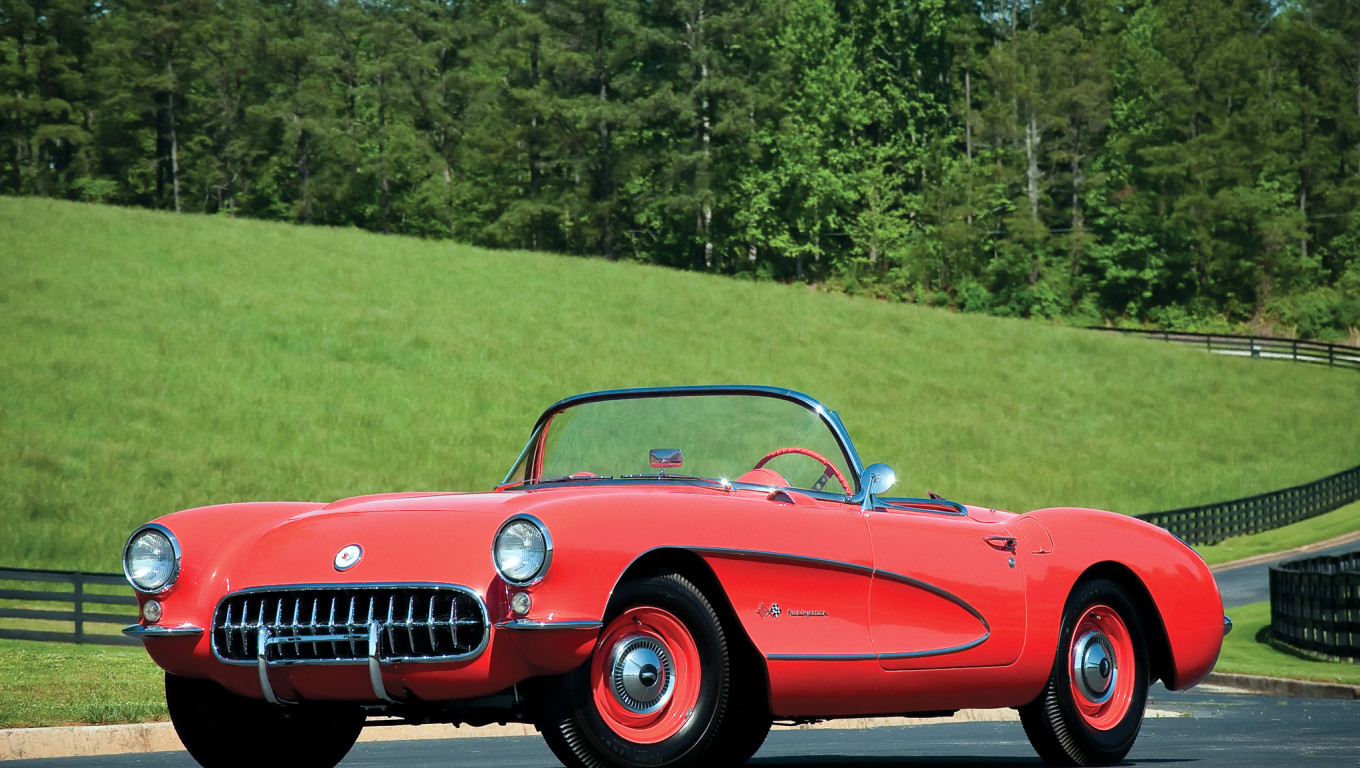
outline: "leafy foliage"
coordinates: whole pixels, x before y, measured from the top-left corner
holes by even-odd
[[[217,0],[0,0],[0,193],[58,197],[403,233],[483,245],[628,259],[701,271],[825,285],[851,292],[1006,315],[1209,329],[1251,325],[1258,331],[1358,339],[1356,274],[1360,254],[1360,19],[1351,0],[664,0]]]

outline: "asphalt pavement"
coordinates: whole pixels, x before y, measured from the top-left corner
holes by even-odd
[[[1199,768],[1279,768],[1283,766],[1360,767],[1360,701],[1281,699],[1200,689],[1175,694],[1155,685],[1148,706],[1181,715],[1146,720],[1140,736],[1124,765]],[[921,768],[931,766],[991,768],[1043,765],[1028,744],[1020,724],[983,722],[846,730],[796,730],[777,728],[748,765],[759,768],[824,766],[828,768]],[[360,743],[341,764],[341,768],[445,768],[456,765],[460,768],[559,768],[559,764],[537,736],[424,741]],[[195,764],[184,751],[145,754],[15,761],[26,768],[194,768]]]
[[[1269,600],[1269,566],[1285,560],[1307,558],[1322,555],[1339,555],[1360,550],[1360,541],[1351,541],[1302,554],[1292,553],[1269,561],[1231,568],[1215,572],[1214,576],[1222,596],[1225,609]]]

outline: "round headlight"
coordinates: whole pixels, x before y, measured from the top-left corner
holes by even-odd
[[[537,580],[545,573],[551,560],[552,544],[546,528],[536,518],[521,516],[512,519],[502,526],[495,537],[493,552],[496,569],[504,579],[512,584],[523,585]]]
[[[133,587],[142,592],[155,593],[165,590],[174,582],[179,573],[180,555],[177,543],[168,529],[158,525],[151,525],[140,529],[132,535],[125,546],[123,560],[124,574]]]

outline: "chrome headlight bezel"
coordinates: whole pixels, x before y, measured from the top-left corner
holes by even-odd
[[[180,574],[182,557],[182,553],[176,536],[163,525],[152,523],[140,527],[130,536],[124,546],[122,561],[124,576],[134,589],[142,594],[155,595],[162,594],[174,586]],[[170,569],[168,576],[158,586],[152,587],[139,583],[134,577],[129,558],[133,544],[138,538],[147,533],[154,533],[164,538],[168,544],[172,559],[169,563]]]
[[[539,520],[531,515],[521,514],[512,517],[504,522],[497,531],[492,541],[492,556],[494,567],[501,578],[511,585],[522,587],[533,585],[541,581],[550,567],[553,555],[553,542],[546,526]],[[541,555],[542,561],[532,572],[526,574],[522,571],[509,572],[514,564],[505,562],[508,558],[503,558],[502,543],[503,536],[514,526],[529,525],[542,543]]]

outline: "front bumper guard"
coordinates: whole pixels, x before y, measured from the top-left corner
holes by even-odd
[[[256,651],[256,663],[261,689],[265,700],[276,705],[289,705],[297,703],[279,697],[274,691],[268,672],[271,664],[287,664],[287,661],[269,661],[269,649],[273,646],[322,642],[367,643],[367,664],[371,686],[376,697],[391,704],[402,702],[389,694],[383,682],[379,657],[381,625],[375,620],[364,626],[364,631],[299,637],[272,637],[267,627],[260,626]],[[495,628],[525,631],[558,630],[599,630],[603,625],[598,621],[573,621],[539,622],[524,620],[514,620],[496,623]],[[124,635],[137,639],[176,637],[198,637],[204,633],[203,628],[193,626],[167,627],[152,625],[133,624],[121,630]]]
[[[279,697],[273,689],[268,672],[271,662],[267,659],[270,646],[322,642],[366,643],[368,648],[367,663],[372,690],[378,699],[391,703],[402,703],[398,699],[389,694],[383,682],[379,658],[381,624],[376,621],[370,621],[363,631],[325,635],[311,635],[300,637],[271,637],[267,626],[260,626],[258,636],[256,662],[262,692],[266,700],[275,705],[285,705],[297,703]]]

